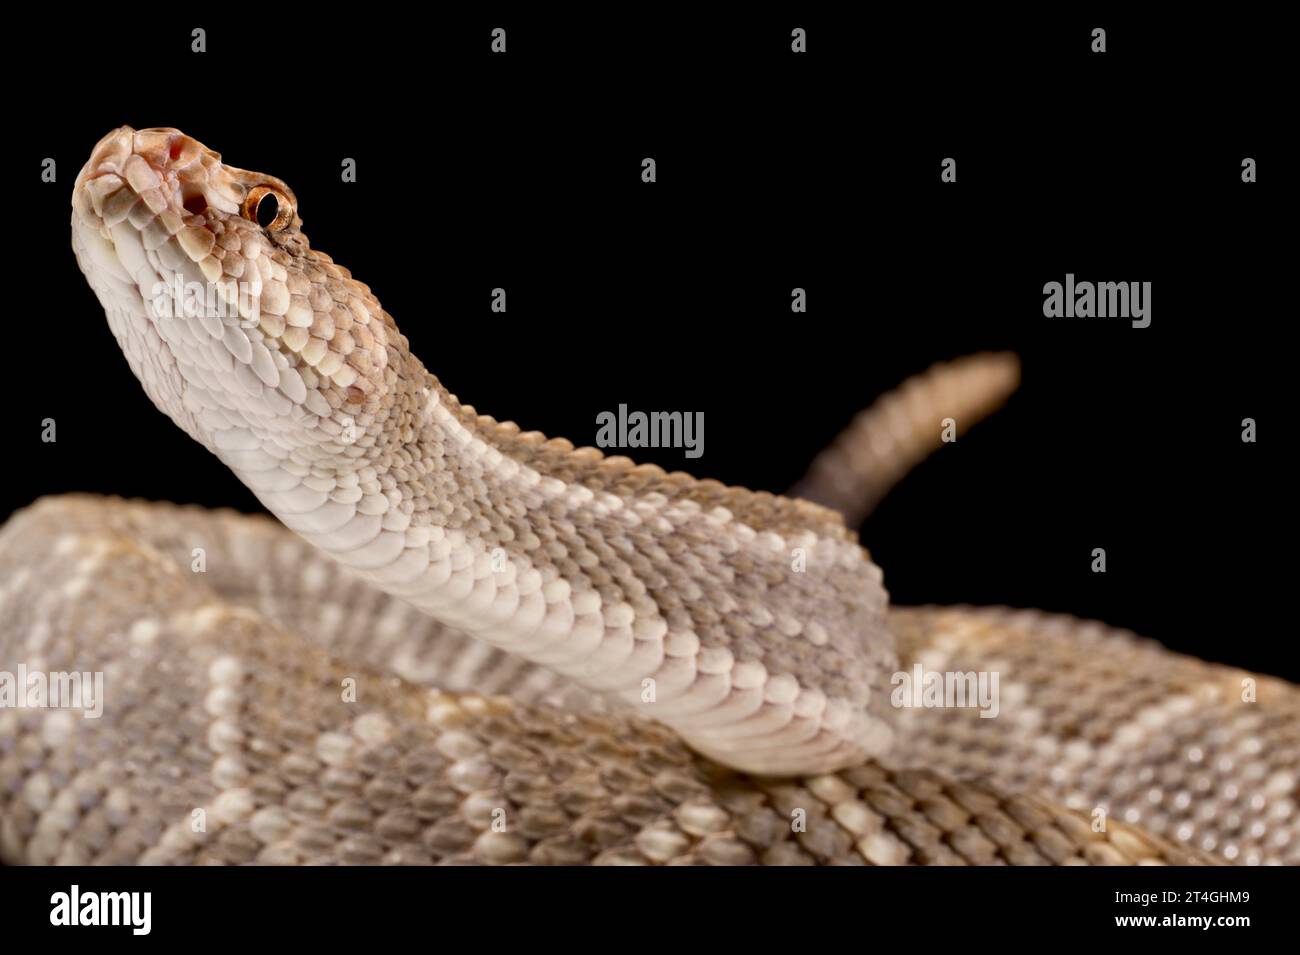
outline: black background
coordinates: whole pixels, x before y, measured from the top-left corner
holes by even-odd
[[[227,471],[151,406],[121,358],[68,246],[70,185],[95,142],[114,125],[178,126],[240,166],[280,176],[294,189],[310,241],[372,287],[428,367],[462,400],[526,427],[594,444],[597,413],[617,409],[704,411],[704,457],[688,462],[679,450],[639,450],[637,457],[733,483],[780,492],[871,398],[936,361],[986,349],[1012,349],[1022,357],[1024,385],[1005,410],[918,468],[862,528],[896,603],[1004,604],[1067,612],[1135,629],[1180,651],[1297,679],[1291,606],[1292,473],[1278,453],[1289,439],[1293,303],[1284,293],[1294,256],[1284,261],[1281,132],[1295,117],[1281,106],[1281,30],[1258,16],[1141,24],[1101,12],[1059,17],[920,12],[913,18],[789,12],[716,16],[638,8],[635,15],[371,16],[265,10],[235,15],[97,16],[31,50],[57,66],[58,90],[13,80],[16,138],[5,152],[17,292],[4,341],[13,411],[0,516],[45,494],[90,491],[258,510],[256,501]],[[1044,318],[1042,286],[1070,272],[1084,280],[1153,282],[1151,326]],[[491,27],[508,29],[508,54],[489,53]],[[1089,53],[1092,26],[1108,28],[1108,53]],[[808,29],[808,54],[789,52],[791,27]],[[790,314],[790,289],[807,288],[809,313]],[[958,159],[958,183],[939,182],[942,157]],[[207,53],[190,53],[191,27],[207,28]],[[1241,183],[1242,157],[1257,159],[1260,182]],[[1242,418],[1258,420],[1259,443],[1240,441]],[[490,290],[507,289],[508,313],[490,312]],[[57,159],[58,183],[39,182],[44,157]],[[1091,573],[1092,548],[1107,549],[1108,573]],[[340,182],[342,158],[357,159],[358,182]],[[657,183],[640,182],[645,156],[657,159]],[[45,417],[57,420],[57,444],[40,442]]]

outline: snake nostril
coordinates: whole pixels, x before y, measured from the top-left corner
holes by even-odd
[[[202,192],[198,192],[185,196],[183,202],[183,206],[190,214],[201,215],[206,211],[207,207],[206,198]]]

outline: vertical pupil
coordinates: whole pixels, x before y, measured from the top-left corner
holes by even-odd
[[[267,193],[259,200],[256,212],[256,219],[260,226],[267,227],[274,221],[278,214],[279,204],[275,196],[271,193]]]

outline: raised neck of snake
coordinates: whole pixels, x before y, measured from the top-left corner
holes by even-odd
[[[370,289],[308,244],[293,193],[282,180],[225,165],[218,154],[177,130],[120,128],[102,139],[78,177],[73,194],[72,239],[77,258],[132,369],[155,404],[220,458],[291,529],[377,586],[475,637],[552,669],[674,728],[692,747],[747,772],[786,773],[833,770],[885,751],[890,741],[886,690],[896,666],[880,572],[834,513],[810,504],[642,466],[485,418],[453,398],[423,366]]]

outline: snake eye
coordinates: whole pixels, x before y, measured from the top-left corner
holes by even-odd
[[[273,232],[282,230],[292,222],[294,213],[291,203],[283,193],[271,186],[260,185],[250,189],[244,201],[241,212],[243,217],[258,224],[269,231]]]

